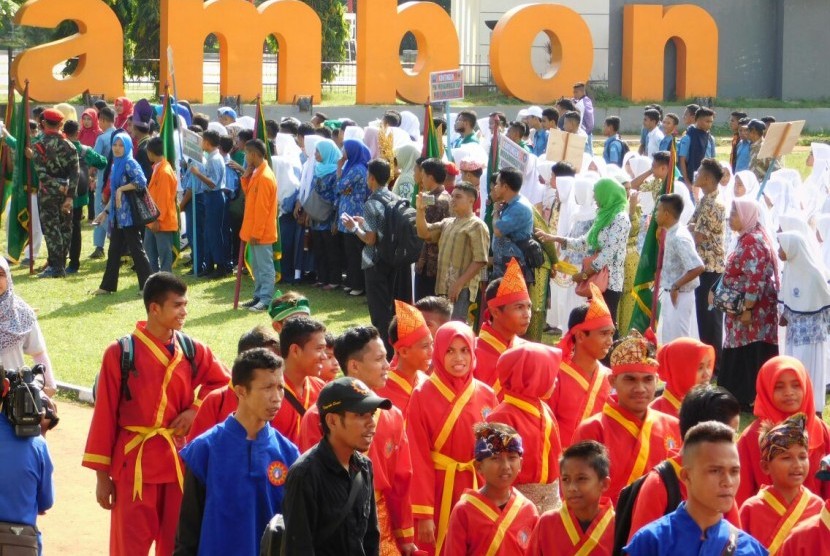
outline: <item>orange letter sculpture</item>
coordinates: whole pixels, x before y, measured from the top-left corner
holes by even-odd
[[[361,0],[357,6],[357,104],[371,104],[394,103],[398,97],[411,103],[425,103],[429,95],[429,72],[450,70],[459,68],[460,53],[458,37],[450,16],[437,4],[430,2],[408,2],[399,6],[395,0]],[[404,69],[400,63],[399,51],[402,38],[408,31],[413,33],[417,41],[418,55],[412,70]]]
[[[64,20],[74,21],[80,31],[71,36],[28,49],[16,57],[12,65],[11,72],[18,90],[22,91],[26,79],[30,80],[30,97],[41,102],[63,102],[82,93],[87,89],[94,93],[104,93],[107,97],[114,98],[123,95],[123,32],[117,17],[107,5],[99,0],[29,0],[16,12],[14,20],[16,25],[46,28],[55,28]],[[65,79],[56,79],[52,73],[55,65],[78,56],[78,63],[74,72]]]
[[[211,32],[217,37],[220,49],[220,95],[225,96],[241,95],[243,100],[250,101],[260,94],[262,87],[263,44],[268,35],[274,35],[279,43],[278,66],[278,102],[291,103],[295,95],[313,95],[316,102],[321,98],[321,58],[322,40],[320,19],[311,7],[298,0],[272,0],[257,7],[247,0],[161,0],[161,45],[160,76],[170,75],[166,55],[167,47],[172,46],[179,98],[200,101],[203,96],[203,43]],[[164,86],[165,77],[161,77],[160,87]]]
[[[714,97],[717,93],[718,55],[718,29],[715,20],[703,8],[692,5],[677,5],[665,8],[658,5],[628,5],[624,7],[622,96],[634,101],[662,99],[664,95],[664,55],[666,42],[673,39],[677,50],[677,83],[676,98],[681,99],[701,96]]]
[[[533,104],[547,104],[562,96],[570,96],[574,82],[587,81],[590,76],[593,62],[593,42],[589,28],[580,15],[573,10],[564,6],[552,4],[532,4],[514,7],[502,17],[492,33],[490,45],[490,64],[496,84],[503,93]],[[531,48],[538,32],[544,32],[550,41],[552,48],[551,63],[552,69],[541,77],[534,69],[531,60]]]

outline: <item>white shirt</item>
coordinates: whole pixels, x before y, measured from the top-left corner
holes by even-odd
[[[660,143],[665,136],[658,126],[648,133],[646,143],[646,151],[647,155],[651,157],[660,150]]]

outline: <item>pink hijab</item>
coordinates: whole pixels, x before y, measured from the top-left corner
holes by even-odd
[[[758,224],[760,216],[760,208],[756,200],[746,198],[744,197],[735,198],[733,201],[734,206],[737,212],[742,225],[740,232],[742,234],[752,230]]]

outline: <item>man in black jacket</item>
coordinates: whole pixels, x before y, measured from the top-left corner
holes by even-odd
[[[318,444],[299,458],[288,472],[283,510],[285,521],[285,534],[283,540],[283,556],[378,556],[380,538],[373,487],[373,474],[370,460],[362,454],[369,449],[376,427],[374,415],[378,408],[388,410],[393,406],[389,400],[377,396],[362,382],[349,376],[331,382],[323,388],[317,401],[324,438]]]

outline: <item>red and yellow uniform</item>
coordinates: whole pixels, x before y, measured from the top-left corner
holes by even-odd
[[[288,400],[284,399],[275,417],[271,422],[272,426],[285,436],[290,441],[299,446],[299,441],[302,417]],[[315,405],[320,392],[325,385],[324,381],[317,377],[307,377],[303,378],[304,393],[300,397],[297,386],[292,384],[285,376],[285,386],[286,394],[290,393],[298,400],[306,412]]]
[[[209,393],[204,399],[199,408],[187,437],[187,442],[191,441],[214,426],[225,421],[227,417],[236,411],[238,407],[238,399],[230,384]],[[276,418],[271,423],[272,427],[276,427]]]
[[[823,500],[802,486],[800,493],[789,505],[773,486],[765,486],[756,495],[750,498],[741,506],[740,513],[742,529],[754,537],[769,550],[770,556],[774,556],[780,552],[781,547],[795,526],[807,519],[820,514],[823,507]]]
[[[393,346],[396,351],[404,347],[410,347],[422,339],[430,335],[430,331],[420,310],[400,300],[395,300],[397,323],[397,335],[398,339]],[[402,374],[398,372],[396,368],[392,368],[389,372],[386,385],[377,392],[380,396],[391,400],[394,405],[406,416],[409,403],[413,390],[427,379],[428,375],[420,370],[416,372],[412,381]]]
[[[410,491],[412,480],[412,466],[409,443],[404,427],[404,419],[401,411],[394,407],[387,411],[380,410],[375,413],[376,431],[367,455],[372,463],[374,478],[374,487],[381,538],[380,556],[397,556],[401,545],[414,542],[414,529]],[[302,420],[298,447],[302,453],[316,445],[322,438],[319,410],[315,403],[306,413]]]
[[[777,424],[791,416],[776,407],[772,400],[775,385],[782,373],[789,371],[795,374],[802,386],[803,395],[802,404],[797,413],[803,413],[806,417],[806,428],[809,444],[809,451],[810,470],[803,485],[824,499],[830,498],[830,482],[819,481],[815,476],[815,470],[819,469],[821,459],[830,451],[830,428],[816,416],[812,384],[802,363],[797,359],[787,356],[777,356],[766,362],[760,369],[756,382],[756,397],[754,413],[758,418],[742,434],[737,443],[741,464],[741,480],[736,496],[739,505],[758,492],[761,486],[769,482],[768,476],[760,469],[761,456],[759,437],[762,422],[767,421]]]
[[[460,322],[448,322],[436,332],[433,362],[434,373],[413,392],[409,405],[406,425],[410,444],[414,472],[411,493],[415,520],[431,519],[435,521],[436,545],[418,546],[430,554],[441,554],[448,528],[451,509],[467,488],[478,488],[478,479],[473,463],[475,439],[472,426],[482,421],[496,405],[495,395],[489,387],[473,378],[472,370],[475,366],[474,343],[475,338],[471,329]],[[455,377],[444,367],[444,356],[455,337],[463,338],[473,356],[470,371],[463,377]]]
[[[412,391],[428,379],[428,375],[421,371],[417,371],[415,377],[415,383],[411,384],[405,377],[398,373],[396,369],[390,369],[386,385],[377,391],[378,395],[384,398],[390,399],[395,407],[399,409],[406,416]]]
[[[475,490],[466,490],[452,511],[444,552],[447,556],[511,556],[524,554],[529,544],[532,532],[539,518],[537,507],[514,488],[511,496],[503,509],[497,506],[487,497]]]
[[[657,355],[660,377],[666,384],[663,394],[651,403],[651,408],[674,417],[679,417],[680,406],[685,396],[696,384],[698,368],[702,360],[708,353],[710,364],[710,374],[714,368],[715,358],[715,351],[713,347],[691,338],[678,338],[660,347]]]
[[[595,371],[586,371],[578,367],[572,360],[575,348],[575,331],[589,332],[614,325],[610,312],[600,292],[595,286],[591,285],[593,295],[588,301],[589,308],[584,321],[570,329],[557,346],[561,349],[563,359],[560,364],[558,378],[550,404],[558,423],[563,448],[571,445],[574,433],[578,425],[592,416],[600,413],[610,394],[611,388],[608,379],[611,373],[609,369],[598,362]]]
[[[503,390],[503,400],[487,417],[487,422],[505,424],[514,428],[521,436],[524,448],[522,466],[514,485],[542,511],[558,506],[559,498],[555,483],[559,476],[559,461],[562,451],[557,423],[552,411],[545,401],[550,397],[562,354],[558,349],[540,344],[528,342],[509,350],[499,359],[498,370]]]
[[[599,512],[584,532],[578,520],[564,502],[561,509],[544,513],[532,534],[527,556],[611,556],[614,543],[615,515],[613,506],[609,498],[601,498]]]
[[[780,556],[814,556],[823,553],[830,544],[830,499],[824,505],[819,514],[808,519],[794,528],[779,552]]]
[[[110,555],[146,554],[155,541],[157,555],[172,554],[182,494],[183,468],[177,450],[185,443],[183,438],[174,436],[170,423],[187,409],[196,409],[209,392],[227,384],[229,379],[227,372],[206,346],[196,341],[193,368],[175,338],[167,345],[146,331],[145,323],[139,322],[132,336],[134,365],[138,375],[129,374],[130,401],[122,396],[121,371],[121,348],[118,342],[109,345],[104,354],[98,385],[97,397],[82,465],[97,471],[104,471],[113,479],[115,486],[115,500],[111,516]],[[193,393],[197,387],[201,387],[197,398]]]

